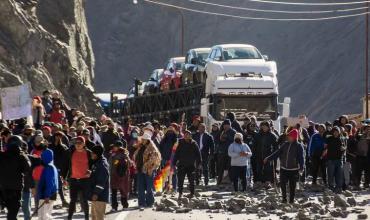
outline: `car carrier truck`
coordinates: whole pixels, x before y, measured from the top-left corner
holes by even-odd
[[[202,82],[173,90],[135,97],[125,99],[119,117],[124,118],[131,118],[137,121],[143,122],[155,119],[163,122],[184,121],[190,121],[193,115],[200,115],[205,123],[210,126],[213,122],[222,122],[228,112],[235,112],[237,120],[242,120],[247,116],[255,115],[258,121],[268,120],[272,120],[276,128],[280,128],[280,117],[289,117],[289,108],[290,98],[285,98],[281,109],[279,106],[278,98],[279,94],[276,63],[268,60],[267,56],[263,56],[254,46],[243,44],[226,44],[213,46],[209,55],[205,69],[206,80]],[[278,114],[280,109],[283,114]]]

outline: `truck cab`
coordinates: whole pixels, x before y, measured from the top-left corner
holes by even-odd
[[[241,121],[247,116],[255,115],[258,121],[271,120],[276,123],[276,128],[279,128],[278,120],[279,116],[278,109],[278,94],[277,68],[275,61],[268,61],[254,46],[245,44],[226,44],[222,45],[217,45],[213,47],[207,61],[205,69],[207,76],[205,88],[205,98],[202,102],[201,114],[210,124],[224,120],[228,112],[235,112],[237,121]]]

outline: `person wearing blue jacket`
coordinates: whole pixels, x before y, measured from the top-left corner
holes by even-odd
[[[238,190],[239,180],[240,178],[242,185],[242,192],[246,191],[247,164],[248,165],[249,164],[249,160],[252,155],[252,153],[249,147],[246,143],[243,143],[243,135],[240,133],[236,133],[234,137],[234,142],[229,146],[228,150],[228,154],[231,158],[231,166],[230,170],[232,179],[233,181],[234,189],[237,193]]]
[[[43,168],[40,179],[38,184],[37,195],[39,200],[38,215],[39,220],[49,220],[53,219],[52,216],[53,204],[56,199],[56,194],[58,190],[58,173],[56,168],[53,163],[53,151],[49,149],[46,149],[42,152],[41,157]]]
[[[324,135],[326,130],[326,126],[324,124],[320,124],[318,128],[318,133],[313,134],[311,137],[308,147],[309,157],[311,161],[311,172],[313,179],[312,178],[312,183],[313,185],[317,184],[317,178],[319,169],[321,170],[322,178],[323,181],[325,185],[327,184],[326,177],[326,162],[325,158],[321,157],[324,150],[325,141],[325,137]]]
[[[92,153],[91,155],[93,160],[92,171],[90,177],[90,184],[89,193],[91,200],[91,214],[92,220],[100,220],[104,219],[106,207],[107,203],[109,203],[109,185],[110,187],[109,180],[109,166],[106,158],[103,156],[104,150],[103,146],[97,145],[91,149]]]
[[[298,142],[299,133],[297,129],[292,129],[288,134],[288,141],[282,144],[279,149],[274,152],[263,160],[265,165],[268,161],[274,160],[278,158],[280,159],[280,176],[282,195],[283,199],[282,200],[283,204],[287,202],[286,195],[286,190],[287,184],[289,181],[290,194],[289,203],[294,203],[296,184],[298,180],[299,172],[303,172],[305,162],[304,161],[305,156],[304,151],[303,145]]]

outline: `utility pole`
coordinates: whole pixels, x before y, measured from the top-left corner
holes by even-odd
[[[368,92],[368,88],[369,68],[368,64],[369,62],[368,57],[369,59],[369,13],[369,2],[366,2],[366,32],[365,37],[366,35],[366,41],[365,39],[366,44],[365,49],[366,49],[365,56],[365,78],[365,103],[366,107],[365,108],[366,110],[365,115],[365,119],[368,119],[369,117],[369,107]]]

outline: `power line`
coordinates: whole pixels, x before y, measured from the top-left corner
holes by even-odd
[[[255,2],[272,4],[276,4],[293,5],[297,5],[314,6],[327,6],[344,5],[349,5],[362,4],[369,3],[370,1],[366,1],[348,2],[341,2],[331,3],[327,2],[323,3],[324,2],[318,3],[312,3],[294,2],[282,2],[278,1],[260,0],[249,0],[247,1]]]
[[[273,13],[277,13],[296,14],[311,14],[330,13],[347,12],[352,11],[363,10],[367,8],[368,7],[363,7],[347,9],[326,10],[318,10],[302,11],[282,10],[272,10],[251,8],[243,7],[231,6],[229,5],[219,4],[207,2],[196,0],[188,0],[188,1],[200,4],[210,5],[213,6],[226,8],[239,10],[250,11],[260,12]]]
[[[370,13],[370,12],[365,12],[361,13],[344,15],[336,16],[325,17],[313,18],[273,18],[261,17],[241,16],[228,14],[224,13],[220,13],[207,11],[194,9],[166,3],[150,0],[142,0],[149,3],[168,7],[175,8],[181,10],[187,11],[204,14],[234,18],[239,19],[250,20],[254,20],[275,21],[317,21],[330,20],[347,18],[361,16],[365,15]]]

